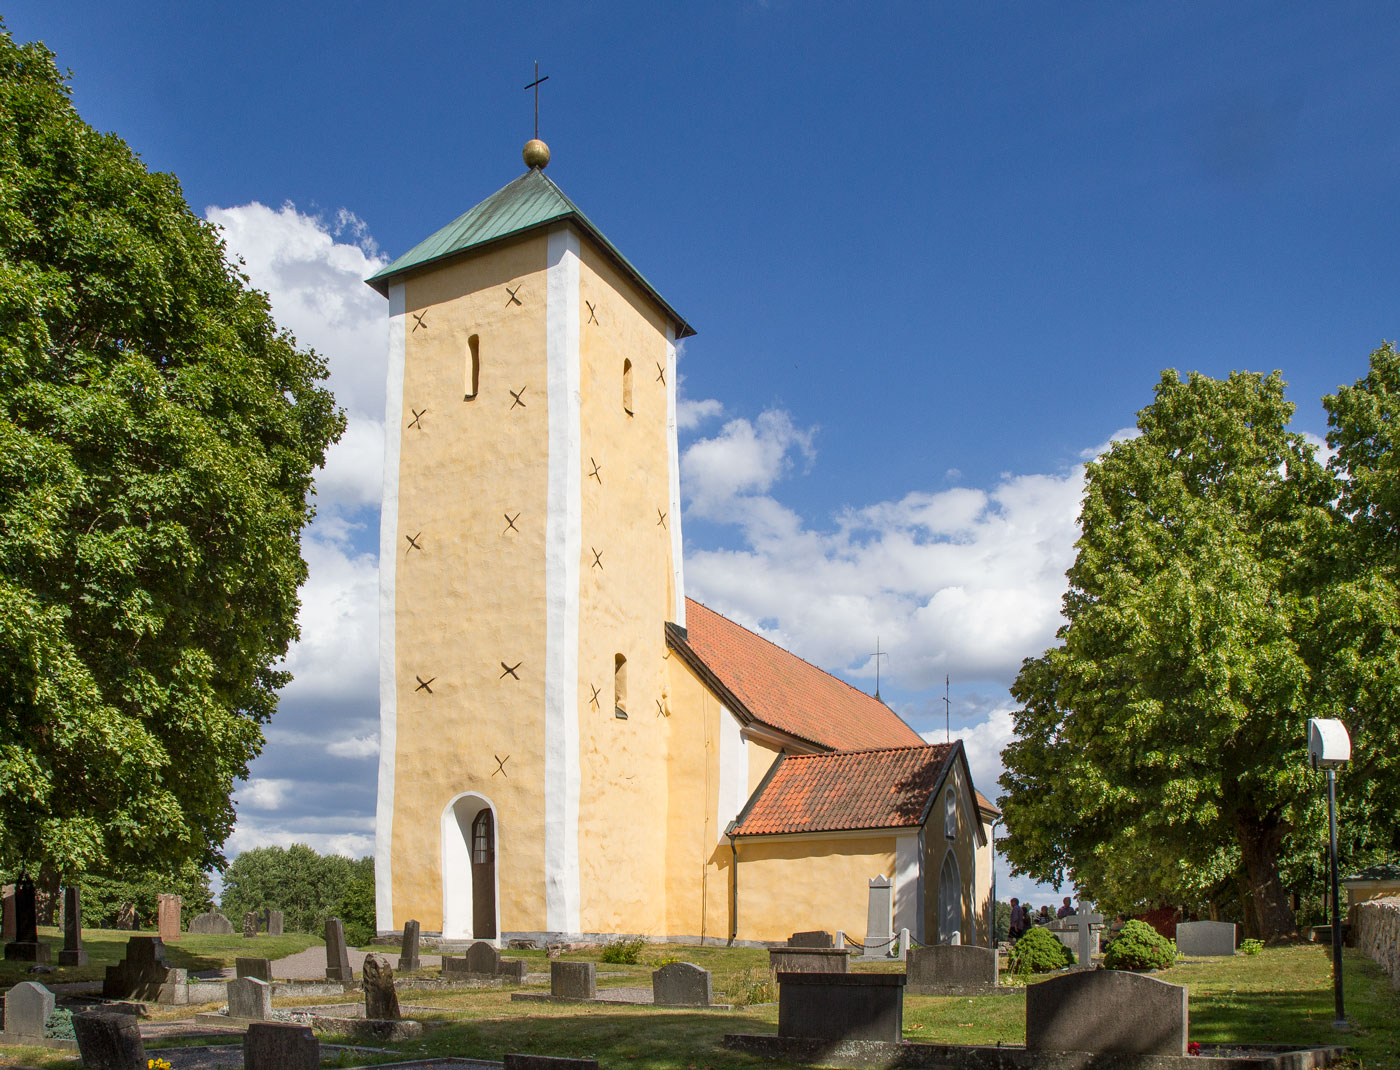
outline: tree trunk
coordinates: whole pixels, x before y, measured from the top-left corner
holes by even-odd
[[[61,903],[60,879],[58,871],[48,863],[42,863],[36,881],[36,906],[37,924],[42,925],[53,925]]]
[[[1247,882],[1247,890],[1258,928],[1258,937],[1266,941],[1296,934],[1296,918],[1289,905],[1287,893],[1282,883],[1278,865],[1279,845],[1287,828],[1276,819],[1262,819],[1248,812],[1242,812],[1236,815],[1236,825]]]

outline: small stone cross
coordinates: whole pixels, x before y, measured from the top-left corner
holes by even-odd
[[[1076,914],[1066,919],[1074,922],[1078,931],[1079,965],[1090,965],[1093,949],[1092,928],[1102,927],[1104,920],[1103,915],[1092,911],[1081,899],[1078,903]]]

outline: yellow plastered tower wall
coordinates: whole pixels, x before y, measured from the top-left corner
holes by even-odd
[[[675,342],[693,332],[539,169],[533,169],[395,261],[369,281],[390,300],[385,476],[381,530],[381,744],[376,833],[377,929],[388,932],[413,919],[448,938],[666,932],[667,753],[670,717],[664,624],[684,619],[675,405]]]

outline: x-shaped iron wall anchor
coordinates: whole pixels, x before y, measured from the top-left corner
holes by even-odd
[[[504,671],[498,679],[503,679],[508,675],[515,679],[519,680],[516,670],[524,663],[519,661],[513,666],[508,666],[503,660],[499,663]]]
[[[660,717],[661,716],[665,715],[665,711],[661,701],[658,699],[656,700],[657,712],[656,716]]]
[[[519,532],[519,530],[516,526],[515,522],[521,514],[518,511],[513,518],[507,513],[503,515],[508,526],[502,532],[503,535],[512,530]]]
[[[658,362],[655,363],[658,370],[658,375],[656,381],[660,382],[664,385],[666,381],[665,376],[665,368]]]
[[[589,474],[589,478],[595,478],[601,486],[600,465],[590,456],[590,462],[592,466],[592,470]]]
[[[416,550],[423,550],[417,540],[421,537],[422,533],[421,531],[412,536],[406,535],[405,537],[409,544],[409,548],[406,553]]]
[[[519,392],[507,389],[513,398],[512,411],[515,406],[526,407],[525,403],[521,397],[527,388],[523,386]]]
[[[511,755],[508,755],[503,758],[493,755],[493,757],[497,763],[497,769],[490,775],[493,777],[498,774],[508,777],[504,767]]]
[[[426,311],[422,313],[411,313],[415,321],[414,327],[411,329],[411,333],[420,328],[427,329],[427,325],[425,321],[426,317]]]
[[[596,567],[601,570],[603,567],[601,561],[601,551],[590,547],[590,549],[593,554],[594,559],[592,565],[589,567]]]
[[[667,513],[658,509],[658,518],[657,526],[667,527],[666,521],[667,517]]]
[[[429,695],[434,694],[430,685],[436,680],[435,676],[425,680],[420,676],[415,675],[418,685],[415,689],[415,692],[422,690],[426,690]]]
[[[512,303],[523,307],[523,303],[517,296],[519,290],[524,284],[518,284],[513,290],[507,285],[506,287],[508,294],[507,308]]]
[[[589,314],[589,318],[587,322],[591,324],[598,324],[599,322],[596,316],[596,306],[591,302],[585,300],[585,305],[587,306]]]
[[[423,429],[421,422],[421,418],[429,410],[426,408],[422,410],[412,409],[413,415],[413,419],[408,426],[411,428]]]
[[[592,694],[589,701],[594,709],[599,709],[599,704],[600,688],[591,684],[589,684]]]

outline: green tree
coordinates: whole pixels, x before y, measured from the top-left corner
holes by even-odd
[[[375,936],[373,858],[353,860],[337,855],[322,856],[306,844],[294,844],[288,848],[266,847],[243,852],[230,864],[225,874],[221,902],[223,912],[236,923],[246,911],[260,912],[269,908],[283,911],[285,926],[291,931],[320,934],[328,917],[339,917],[345,923],[347,939],[351,944],[365,944]]]
[[[1295,929],[1280,866],[1319,828],[1317,783],[1304,758],[1313,679],[1303,637],[1316,624],[1316,583],[1332,537],[1335,485],[1302,437],[1286,429],[1292,413],[1280,376],[1237,373],[1222,381],[1192,373],[1185,382],[1168,370],[1137,421],[1141,434],[1088,465],[1076,560],[1070,572],[1059,645],[1025,662],[1011,691],[1023,707],[1016,716],[1017,740],[1005,750],[1006,851],[1014,871],[1058,884],[1068,879],[1111,910],[1169,901],[1202,901],[1235,883],[1250,931],[1273,937]]]
[[[312,475],[344,425],[323,382],[326,363],[272,323],[267,299],[226,263],[218,232],[190,211],[173,176],[149,173],[120,138],[91,130],[76,114],[52,54],[39,43],[17,46],[0,25],[0,687],[0,866],[49,866],[60,873],[178,871],[186,860],[215,867],[234,819],[229,793],[256,754],[286,675],[273,669],[296,635],[297,591],[306,574],[297,539],[311,516]]]

